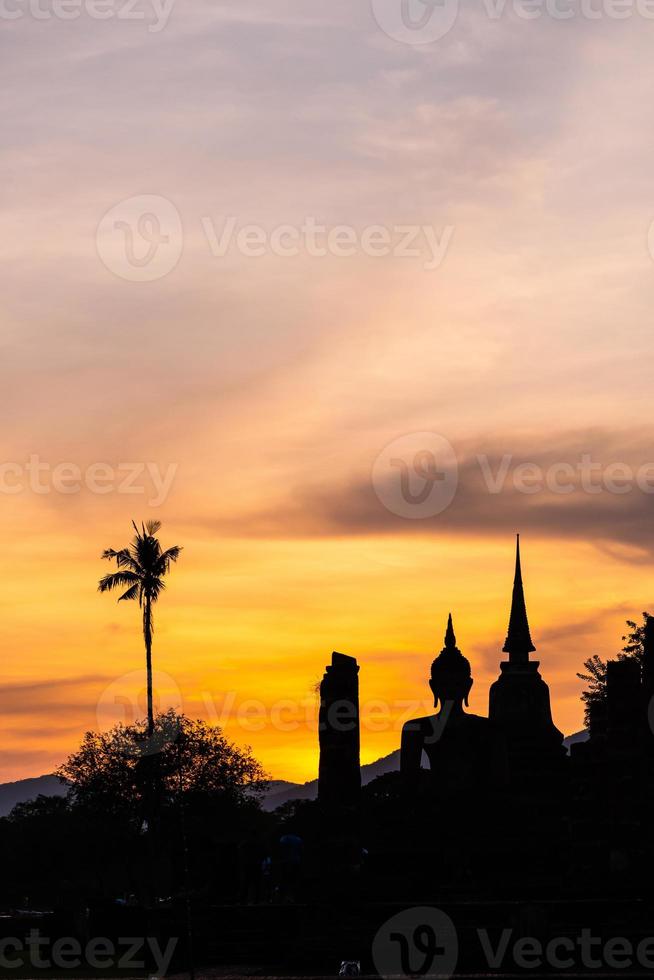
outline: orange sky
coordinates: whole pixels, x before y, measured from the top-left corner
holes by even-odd
[[[472,662],[475,681],[470,710],[486,714],[488,687],[497,674],[508,614],[513,564],[513,542],[427,536],[405,541],[386,536],[320,541],[203,540],[189,529],[172,523],[164,527],[164,542],[184,541],[185,550],[158,611],[155,656],[159,702],[223,725],[236,742],[249,743],[273,777],[305,780],[316,774],[315,688],[334,648],[356,656],[361,666],[362,760],[367,763],[396,748],[403,719],[429,709],[427,681],[430,661],[441,645],[447,611],[453,609],[459,645]],[[3,596],[7,665],[2,718],[2,776],[6,780],[47,771],[64,757],[86,728],[133,720],[137,699],[143,712],[142,652],[137,608],[93,593],[94,581],[102,566],[89,541],[72,534],[42,550],[43,540],[35,536],[10,556],[13,583]],[[580,728],[582,715],[576,671],[591,652],[616,653],[625,617],[647,605],[650,572],[599,559],[593,546],[581,543],[562,546],[526,539],[523,561],[528,607],[543,674],[551,687],[555,723],[568,734]],[[41,583],[35,602],[28,587],[36,565]],[[102,543],[122,544],[118,534]]]
[[[248,742],[272,776],[306,780],[316,775],[315,688],[334,648],[359,658],[364,719],[362,755],[366,763],[397,747],[404,703],[426,699],[429,664],[440,649],[448,610],[475,675],[471,709],[484,714],[509,619],[515,531],[522,531],[527,609],[558,727],[570,734],[582,724],[576,671],[590,654],[617,654],[625,620],[652,605],[652,487],[620,484],[618,466],[635,473],[654,462],[651,385],[654,266],[647,239],[654,218],[652,22],[637,17],[526,21],[508,13],[497,21],[466,5],[448,36],[418,48],[398,42],[381,31],[367,3],[252,0],[246,5],[179,0],[165,29],[151,33],[140,20],[14,20],[4,23],[3,207],[0,381],[4,406],[0,482],[2,661],[0,681],[0,781],[51,771],[90,726],[111,724],[143,661],[138,610],[95,593],[102,548],[127,544],[131,519],[161,519],[163,543],[185,546],[158,612],[154,652],[164,701],[224,725],[235,741]],[[215,254],[206,227],[302,228],[309,219],[332,230],[347,225],[357,241],[351,254],[314,254],[305,242],[292,257],[266,246],[258,258],[237,247]],[[39,489],[24,477],[31,456],[50,468],[155,467],[173,478],[161,500],[142,473],[130,488],[111,480],[103,489]],[[419,515],[403,506],[398,459],[410,470],[413,496],[424,486],[414,464],[429,447],[416,433],[434,433],[452,447],[453,460],[435,456],[436,478],[457,476],[451,505]],[[151,278],[124,276],[129,230],[143,258],[153,226],[134,223],[130,200],[163,200],[160,229],[175,260]],[[408,226],[449,234],[441,263],[428,269],[428,253],[373,255],[360,244],[371,229]],[[577,469],[586,457],[614,482],[588,492]],[[551,479],[529,485],[522,463]],[[479,456],[491,475],[507,471],[493,493]]]

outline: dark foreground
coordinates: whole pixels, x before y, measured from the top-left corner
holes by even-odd
[[[0,976],[22,978],[140,977],[188,976],[193,965],[197,980],[226,980],[230,977],[336,977],[344,961],[366,976],[491,977],[650,977],[654,975],[654,901],[617,899],[479,902],[443,901],[438,904],[352,903],[345,894],[341,903],[280,905],[216,906],[193,909],[190,943],[185,909],[172,907],[151,911],[133,908],[94,909],[80,933],[79,924],[50,915],[0,918]]]

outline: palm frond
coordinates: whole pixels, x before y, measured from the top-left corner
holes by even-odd
[[[177,561],[182,550],[182,547],[178,546],[173,546],[160,554],[156,561],[153,569],[153,573],[158,576],[163,576],[169,571],[171,563]]]
[[[102,559],[109,560],[115,560],[118,568],[128,568],[138,572],[139,568],[128,548],[118,550],[108,549],[103,552]]]
[[[133,600],[140,599],[141,587],[140,582],[137,582],[128,589],[124,594],[120,596],[119,601]]]
[[[122,587],[140,583],[140,579],[134,572],[124,570],[108,574],[101,579],[98,585],[98,591],[103,593]]]
[[[108,549],[103,552],[102,558],[116,561],[118,572],[105,576],[100,582],[99,591],[105,592],[128,585],[126,593],[119,599],[138,599],[141,606],[146,599],[155,603],[165,587],[163,577],[169,572],[171,564],[177,561],[182,550],[181,546],[174,546],[163,551],[156,535],[162,523],[153,519],[139,524],[132,520],[135,534],[129,546],[120,550]]]
[[[166,585],[161,578],[156,578],[148,583],[147,590],[153,603],[158,600],[160,593],[166,589]]]

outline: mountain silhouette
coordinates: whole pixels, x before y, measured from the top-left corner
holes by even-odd
[[[292,800],[316,800],[318,792],[318,780],[314,780],[304,783],[298,783],[282,780],[272,780],[269,784],[268,791],[263,801],[263,807],[266,811],[271,812],[280,806]],[[399,771],[400,765],[400,749],[372,763],[361,766],[361,780],[363,787],[375,779],[390,772]],[[565,738],[563,743],[568,753],[572,744],[586,741],[589,736],[587,730],[582,730]]]
[[[36,799],[39,795],[50,796],[65,796],[66,786],[53,773],[41,776],[0,784],[0,817],[7,816],[16,805]],[[271,812],[290,800],[316,800],[318,791],[318,780],[301,783],[283,780],[271,780],[263,804],[264,810]],[[361,767],[362,785],[367,785],[379,776],[395,771],[399,771],[400,761],[400,750],[396,751],[371,763]],[[584,730],[569,736],[563,741],[568,752],[571,744],[588,740],[588,732]]]
[[[7,816],[16,805],[36,799],[39,795],[50,796],[65,796],[67,791],[66,786],[54,774],[49,774],[38,777],[25,779],[0,785],[0,817]]]

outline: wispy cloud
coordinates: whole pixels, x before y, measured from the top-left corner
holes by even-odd
[[[651,324],[654,266],[646,244],[653,199],[651,21],[489,19],[482,3],[465,3],[451,33],[423,50],[397,43],[380,30],[369,3],[259,0],[244,4],[178,0],[164,30],[153,34],[140,22],[25,18],[2,24],[3,186],[3,309],[0,318],[0,374],[5,412],[2,461],[23,463],[33,452],[52,464],[145,461],[177,465],[179,476],[156,515],[187,550],[159,621],[158,663],[174,677],[183,663],[183,689],[195,705],[204,690],[257,689],[263,665],[284,663],[273,682],[300,698],[334,645],[370,657],[369,685],[421,684],[420,650],[428,657],[442,605],[457,604],[474,649],[489,649],[504,627],[503,577],[514,530],[528,533],[543,574],[537,582],[538,619],[569,725],[581,714],[565,680],[573,671],[555,634],[557,622],[601,621],[597,642],[609,649],[622,612],[603,617],[602,608],[639,608],[651,590],[651,498],[645,494],[523,494],[510,479],[499,494],[488,493],[476,456],[484,453],[494,473],[505,455],[546,468],[591,451],[601,463],[637,464],[650,459]],[[138,611],[108,606],[95,592],[100,550],[123,539],[133,517],[148,516],[147,502],[137,495],[1,495],[4,663],[0,701],[7,724],[4,765],[37,773],[45,762],[30,740],[49,714],[46,757],[64,756],[94,714],[107,663],[114,678],[141,665]],[[219,227],[230,215],[268,231],[305,221],[362,229],[410,224],[454,228],[451,247],[438,270],[396,255],[311,256],[212,254],[203,229],[203,217]],[[439,431],[454,445],[459,461],[458,491],[449,509],[424,522],[403,519],[382,506],[370,477],[375,460],[392,439],[416,431]],[[175,271],[151,284],[120,280],[98,257],[96,233],[104,213],[134,195],[161,195],[180,211],[183,249]],[[315,744],[265,731],[252,741],[264,760],[309,777],[315,764]],[[382,754],[395,746],[381,738],[365,748]],[[574,641],[588,650],[596,636],[581,630]]]

